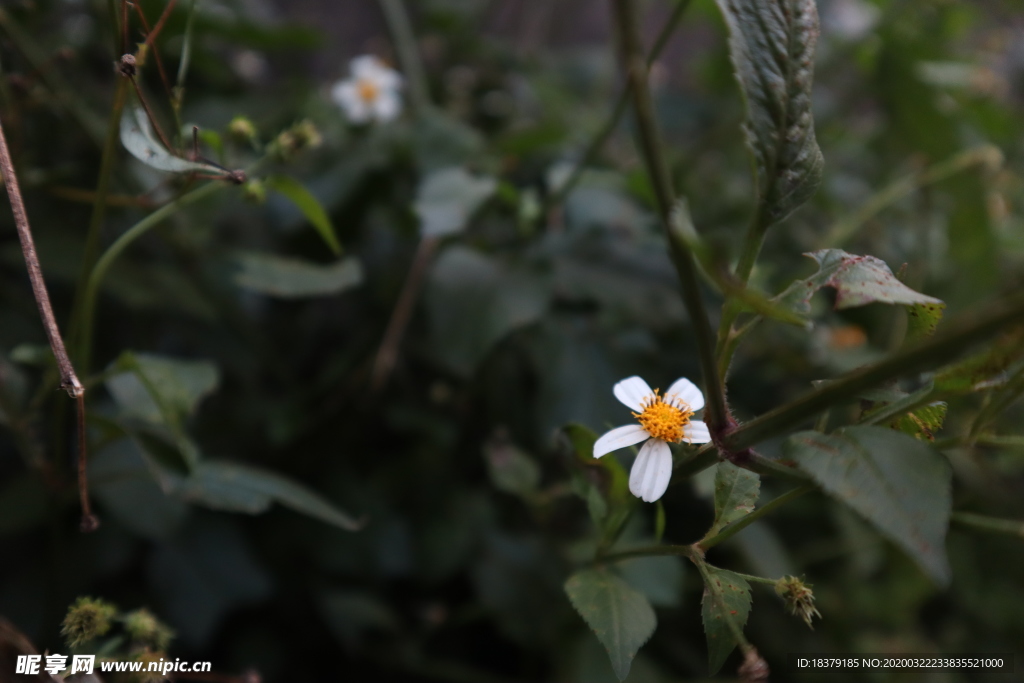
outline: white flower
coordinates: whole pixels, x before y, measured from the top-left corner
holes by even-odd
[[[367,123],[371,121],[386,122],[395,119],[401,111],[402,104],[399,92],[403,84],[402,76],[375,56],[365,55],[353,59],[350,63],[351,77],[335,84],[331,91],[331,97],[345,112],[351,122],[358,124]]]
[[[629,483],[630,491],[646,502],[654,502],[662,496],[667,488],[672,472],[672,457],[668,442],[685,442],[693,444],[702,444],[712,441],[705,422],[691,419],[692,415],[704,407],[704,397],[698,388],[687,378],[679,378],[662,396],[639,377],[633,376],[618,382],[612,390],[617,399],[631,409],[640,424],[623,426],[610,430],[594,443],[593,456],[599,458],[612,451],[646,441],[640,450],[632,467]]]

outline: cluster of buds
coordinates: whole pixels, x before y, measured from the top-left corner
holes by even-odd
[[[287,161],[303,150],[318,148],[323,142],[322,134],[310,120],[303,120],[284,131],[280,133],[270,146],[270,153],[282,161]]]

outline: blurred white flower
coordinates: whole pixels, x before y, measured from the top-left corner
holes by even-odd
[[[693,414],[704,407],[704,397],[698,388],[686,378],[679,378],[662,396],[639,377],[633,376],[618,382],[612,390],[617,399],[631,409],[640,424],[623,426],[610,430],[594,443],[593,455],[597,459],[612,451],[646,441],[639,452],[630,472],[629,488],[632,493],[646,502],[654,502],[662,496],[667,488],[672,473],[672,457],[668,442],[707,443],[711,441],[709,431],[704,422],[690,419]]]
[[[372,121],[385,122],[395,119],[401,112],[402,104],[400,93],[403,83],[401,75],[375,56],[365,55],[353,59],[350,63],[350,78],[337,82],[331,90],[331,97],[345,112],[352,123],[361,124]]]

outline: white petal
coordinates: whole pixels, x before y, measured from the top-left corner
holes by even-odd
[[[617,383],[613,388],[613,392],[616,398],[625,405],[636,412],[643,412],[643,406],[642,400],[653,395],[653,391],[645,381],[637,376],[632,376]]]
[[[395,119],[399,114],[401,110],[401,100],[396,92],[389,90],[382,90],[373,105],[375,116],[378,121],[387,122]]]
[[[665,394],[667,400],[672,400],[674,395],[676,401],[683,401],[688,409],[695,412],[703,408],[705,404],[704,398],[700,390],[689,380],[685,378],[681,378],[675,381]]]
[[[684,428],[684,435],[683,440],[692,444],[703,444],[712,441],[707,425],[701,421],[690,421]]]
[[[357,83],[351,79],[337,83],[332,89],[331,97],[344,111],[349,120],[357,124],[367,122],[370,118],[371,113],[364,100],[359,94]]]
[[[633,445],[651,437],[640,425],[633,424],[615,428],[606,433],[595,442],[593,449],[593,457],[598,458],[612,451]]]
[[[633,464],[630,476],[629,487],[632,493],[646,502],[653,502],[657,500],[664,494],[670,480],[672,471],[672,457],[670,448],[666,442],[652,438],[645,443]]]
[[[372,55],[364,55],[353,58],[350,62],[350,70],[353,76],[358,79],[363,78],[372,78],[383,68],[388,68],[382,64],[380,59]]]

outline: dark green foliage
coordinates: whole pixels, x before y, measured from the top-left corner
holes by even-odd
[[[406,2],[426,69],[431,106],[384,124],[351,125],[327,93],[355,54],[373,52],[404,72],[373,3],[198,2],[179,123],[150,52],[137,77],[169,146],[133,102],[114,124],[114,153],[98,253],[122,245],[99,284],[87,359],[80,282],[121,45],[105,2],[0,2],[0,110],[59,324],[87,384],[90,495],[103,526],[92,536],[78,533],[73,408],[53,383],[53,361],[32,299],[10,213],[0,209],[0,612],[41,651],[69,652],[60,627],[70,618],[79,648],[212,661],[216,675],[238,678],[251,668],[267,683],[315,680],[649,682],[735,678],[752,645],[781,680],[817,681],[786,669],[787,652],[961,652],[1016,649],[1024,639],[1024,545],[1017,536],[980,534],[979,519],[1021,520],[1024,342],[1012,324],[964,349],[953,362],[894,377],[720,463],[715,449],[673,444],[673,483],[655,506],[638,501],[627,484],[637,446],[592,458],[596,438],[636,419],[611,393],[616,381],[637,374],[663,390],[682,375],[703,386],[694,329],[655,209],[653,186],[624,117],[558,202],[559,192],[611,111],[622,77],[604,3]],[[934,340],[1024,284],[1024,178],[1017,5],[1003,0],[958,3],[927,0],[726,0],[692,3],[650,74],[677,209],[674,227],[705,271],[700,290],[714,326],[727,299],[737,302],[735,351],[725,381],[731,415],[741,426],[847,371]],[[154,46],[174,85],[192,0],[178,0]],[[392,372],[378,382],[373,369],[401,301],[409,302]],[[766,237],[748,283],[733,271],[752,219]],[[120,239],[175,197],[198,192],[126,244]],[[757,520],[701,555],[691,545],[753,515]],[[654,0],[640,23],[651,31],[680,5]],[[813,491],[762,514],[759,508],[809,483]],[[153,26],[167,0],[137,2]],[[129,44],[146,39],[130,6]],[[191,125],[199,125],[199,158],[193,158]]]

